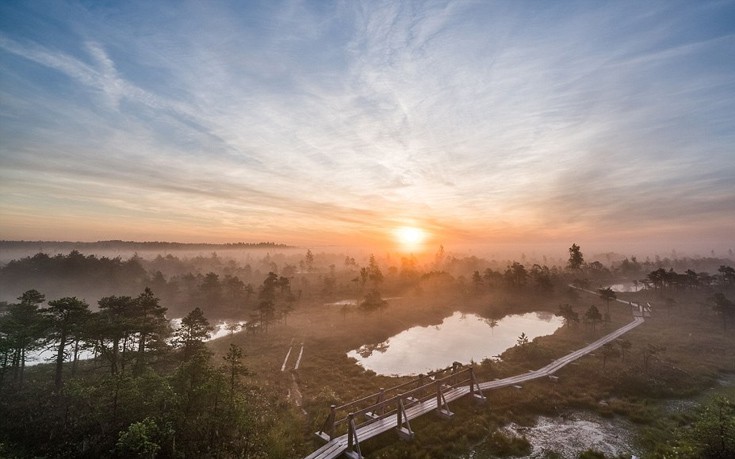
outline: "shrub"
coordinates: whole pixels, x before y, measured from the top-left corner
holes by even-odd
[[[492,453],[499,456],[526,456],[530,454],[532,450],[530,442],[524,437],[520,437],[512,435],[508,435],[496,430],[486,442],[487,449]]]

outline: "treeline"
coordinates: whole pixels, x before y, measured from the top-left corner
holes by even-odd
[[[638,281],[647,288],[651,288],[662,291],[667,290],[677,290],[694,289],[714,287],[720,287],[724,289],[728,289],[735,286],[735,268],[727,265],[721,265],[718,270],[717,274],[710,274],[707,272],[696,272],[692,269],[688,269],[683,273],[678,273],[672,269],[667,270],[663,268],[659,268],[647,274],[645,278]]]
[[[259,308],[258,288],[270,272],[289,280],[292,295],[300,300],[325,301],[355,298],[361,301],[377,298],[376,293],[392,296],[414,293],[448,292],[454,294],[480,294],[500,290],[532,292],[543,295],[566,290],[568,284],[574,282],[580,285],[609,285],[622,277],[641,286],[655,288],[712,287],[733,282],[728,271],[709,274],[696,266],[729,268],[726,263],[714,264],[718,259],[691,260],[694,264],[681,274],[664,264],[658,265],[650,261],[638,262],[635,257],[607,266],[598,261],[586,262],[580,247],[575,244],[570,248],[570,258],[566,266],[549,265],[511,260],[501,263],[472,256],[458,257],[439,251],[433,260],[422,264],[414,256],[376,258],[372,255],[361,263],[353,257],[329,254],[267,252],[258,257],[249,256],[240,260],[216,255],[182,258],[169,254],[149,259],[133,256],[128,259],[84,255],[78,251],[52,256],[42,253],[12,261],[0,268],[0,291],[8,302],[23,291],[35,288],[54,297],[77,295],[92,302],[109,295],[135,295],[149,285],[168,307],[172,316],[180,316],[198,306],[210,317],[244,320]]]
[[[156,241],[144,242],[115,240],[91,242],[47,241],[11,241],[1,240],[0,249],[45,250],[52,248],[59,250],[83,250],[87,251],[104,250],[137,251],[169,251],[192,250],[219,250],[242,249],[287,249],[294,247],[283,244],[271,242],[247,243],[243,242],[233,243],[185,243]]]
[[[139,373],[146,364],[146,360],[180,343],[184,343],[184,352],[188,353],[191,333],[198,336],[204,331],[211,331],[201,308],[197,306],[182,319],[180,328],[172,333],[166,307],[161,306],[161,301],[148,286],[142,292],[136,296],[107,296],[99,299],[96,310],[92,310],[87,302],[76,297],[65,297],[48,302],[48,307],[41,307],[47,297],[36,290],[25,291],[18,299],[18,303],[0,305],[0,385],[6,381],[6,374],[11,374],[13,383],[22,385],[27,358],[35,351],[52,349],[55,356],[55,384],[58,389],[61,385],[63,364],[68,360],[72,360],[72,373],[76,370],[80,352],[93,351],[95,358],[108,363],[112,376],[122,372],[133,363],[134,372]],[[289,279],[270,272],[259,288],[253,302],[254,306],[246,325],[248,332],[267,332],[270,325],[277,320],[286,321],[297,299],[291,290]],[[202,302],[224,302],[217,274],[209,273],[197,293]],[[249,296],[254,293],[251,287],[245,294]]]
[[[172,314],[180,316],[195,307],[201,307],[214,317],[240,317],[251,304],[250,300],[254,291],[252,284],[246,283],[235,275],[220,275],[210,272],[205,274],[193,273],[188,269],[194,269],[198,260],[188,263],[174,257],[159,257],[150,262],[138,257],[128,259],[86,256],[77,251],[73,251],[66,255],[49,256],[43,253],[10,262],[0,269],[0,289],[4,292],[22,291],[36,288],[53,296],[69,296],[81,293],[82,298],[96,299],[113,294],[122,295],[134,295],[148,285],[160,295],[164,303],[170,306]],[[184,274],[165,276],[158,270],[152,272],[145,268],[150,265],[176,265]],[[259,271],[253,272],[249,267],[237,270],[251,279],[261,275]]]
[[[272,446],[266,437],[274,418],[267,397],[256,388],[243,385],[241,378],[246,372],[242,348],[232,345],[222,360],[216,362],[204,343],[213,329],[200,308],[195,308],[181,320],[181,325],[172,331],[165,317],[166,309],[149,288],[136,296],[111,296],[100,299],[98,311],[91,311],[88,304],[75,297],[66,297],[46,302],[44,295],[34,290],[26,291],[0,318],[0,454],[4,457],[267,457]],[[29,354],[40,349],[51,349],[54,353],[52,372],[45,366],[25,369],[25,360]],[[86,361],[77,360],[82,349],[94,352],[95,359]]]
[[[168,307],[170,317],[179,317],[195,307],[200,307],[209,317],[245,320],[262,307],[259,293],[263,283],[272,275],[277,275],[280,291],[284,291],[284,301],[291,303],[302,296],[327,297],[334,295],[355,294],[353,278],[359,276],[356,262],[339,272],[332,263],[327,269],[314,267],[312,254],[308,250],[303,259],[291,262],[284,256],[267,254],[244,264],[215,254],[184,259],[168,254],[147,260],[137,256],[128,259],[101,257],[73,251],[68,254],[49,255],[42,253],[12,261],[0,268],[0,291],[7,295],[3,299],[7,302],[25,290],[37,289],[55,297],[75,295],[93,302],[102,297],[113,295],[135,295],[148,285]]]
[[[483,272],[475,271],[472,276],[472,284],[475,291],[481,291],[485,289],[495,290],[493,289],[504,288],[514,290],[520,290],[528,288],[535,290],[542,293],[550,293],[564,281],[564,272],[556,267],[548,268],[550,267],[533,264],[529,270],[522,264],[518,262],[514,262],[503,271],[487,268]]]
[[[11,261],[0,269],[0,289],[4,292],[20,292],[34,288],[50,293],[54,296],[66,296],[81,292],[85,295],[102,296],[117,292],[124,294],[130,294],[141,291],[148,279],[148,274],[137,258],[128,259],[86,256],[77,251],[73,251],[67,255],[50,256],[44,253],[39,253],[33,256]]]
[[[735,303],[724,294],[735,289],[735,268],[725,265],[721,265],[717,274],[710,275],[706,272],[696,272],[688,268],[684,273],[677,273],[672,269],[666,270],[662,268],[652,271],[645,278],[640,281],[646,288],[651,289],[663,296],[687,290],[702,290],[711,294],[708,300],[711,307],[722,320],[723,330],[727,334],[728,325],[735,320]],[[676,300],[671,297],[666,297],[664,303],[669,310],[675,306]]]
[[[134,362],[134,373],[139,375],[147,365],[149,359],[155,359],[161,351],[165,351],[181,342],[187,343],[189,339],[184,324],[191,320],[192,312],[182,320],[182,327],[175,331],[171,330],[166,314],[167,308],[163,307],[149,287],[137,296],[108,296],[99,300],[97,311],[92,311],[88,303],[76,297],[64,297],[49,301],[45,307],[46,296],[36,290],[27,291],[17,298],[18,302],[6,306],[0,318],[0,385],[9,382],[15,386],[23,386],[27,358],[35,352],[42,350],[53,350],[54,385],[57,390],[63,386],[63,371],[65,362],[72,360],[71,373],[76,372],[80,354],[89,350],[93,351],[96,362],[108,364],[111,376],[124,373],[129,362]],[[201,316],[199,324],[200,330],[211,331],[199,308],[194,310]],[[172,333],[176,333],[176,339],[170,340]]]

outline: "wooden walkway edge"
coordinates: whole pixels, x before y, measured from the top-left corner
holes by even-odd
[[[519,375],[496,380],[479,383],[479,388],[483,391],[517,384],[538,378],[550,376],[563,367],[589,353],[618,338],[644,322],[643,317],[635,317],[633,321],[588,345],[556,360],[542,368]],[[348,434],[334,438],[309,455],[304,459],[321,459],[336,458],[348,449]],[[390,416],[361,427],[356,430],[356,435],[360,442],[374,437],[397,427],[397,420],[395,416]],[[436,399],[431,399],[405,409],[407,419],[411,420],[437,409]],[[468,385],[447,390],[444,394],[447,403],[458,399],[470,393]]]

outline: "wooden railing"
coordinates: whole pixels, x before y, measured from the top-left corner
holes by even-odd
[[[343,453],[350,458],[362,458],[357,429],[365,440],[395,427],[402,438],[413,438],[406,408],[414,419],[435,409],[441,416],[448,417],[453,416],[448,408],[445,395],[452,401],[469,394],[481,401],[486,400],[481,391],[504,387],[547,376],[558,379],[551,375],[568,364],[626,333],[644,322],[644,317],[637,315],[633,321],[590,344],[558,359],[538,370],[497,380],[476,383],[473,367],[464,368],[458,363],[446,369],[420,376],[410,381],[388,389],[382,389],[378,392],[340,406],[332,405],[321,430],[315,435],[328,442],[306,458],[334,458]],[[395,426],[386,419],[394,414],[397,418]],[[423,404],[436,396],[436,403]],[[627,301],[618,299],[620,303],[632,304]],[[387,420],[378,424],[370,425],[381,420]]]
[[[349,449],[357,445],[356,430],[366,425],[391,416],[396,416],[399,435],[405,438],[413,438],[413,433],[405,413],[405,408],[435,398],[438,415],[448,418],[452,416],[444,397],[445,392],[457,387],[468,386],[471,395],[480,400],[485,400],[475,378],[473,367],[462,368],[458,363],[451,367],[424,375],[402,384],[387,389],[381,388],[378,392],[339,406],[331,405],[330,411],[317,436],[326,442],[345,433],[348,434]]]

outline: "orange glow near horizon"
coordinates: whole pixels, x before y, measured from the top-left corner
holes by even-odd
[[[403,251],[411,252],[419,250],[423,248],[423,244],[427,240],[428,236],[427,232],[421,228],[413,226],[403,226],[395,229],[393,233],[395,240]]]

